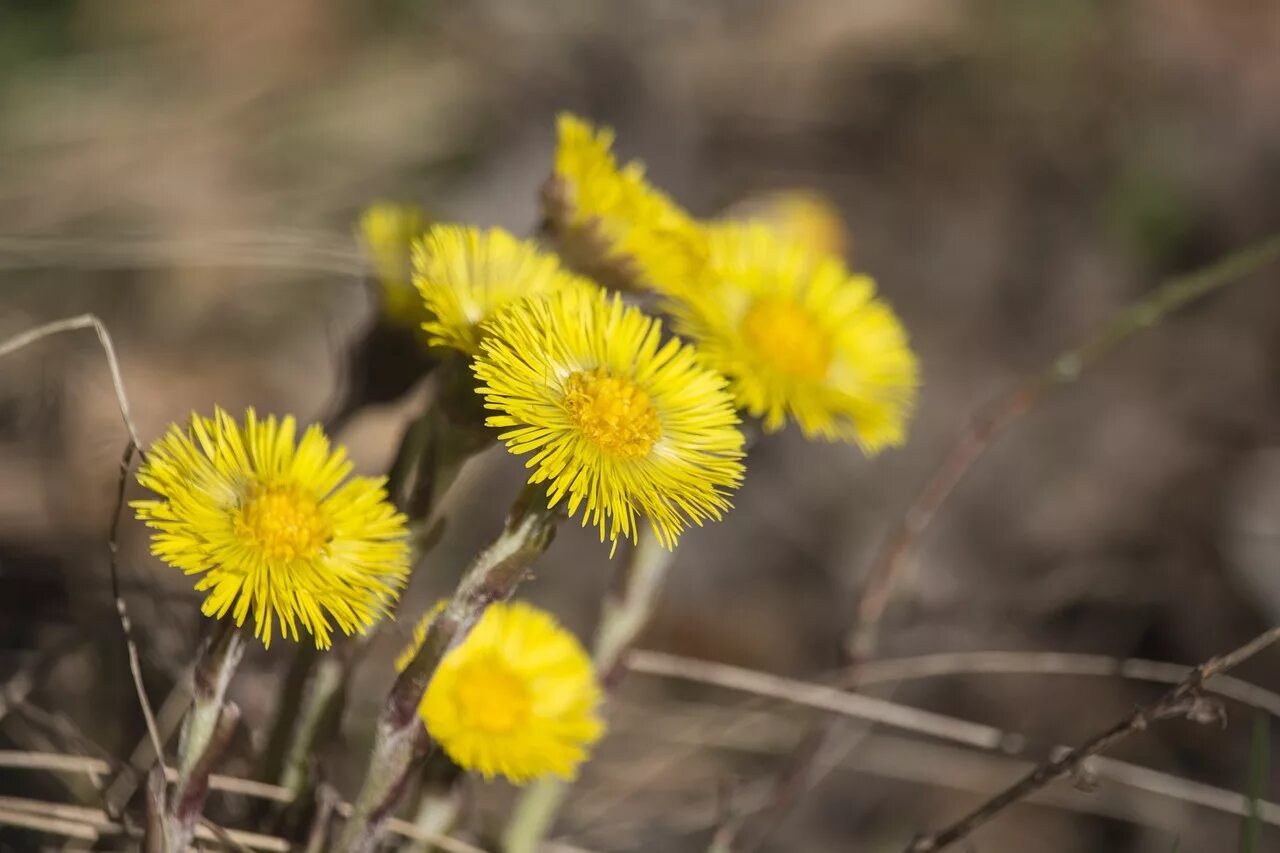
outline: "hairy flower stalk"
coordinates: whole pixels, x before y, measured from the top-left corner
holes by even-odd
[[[166,848],[170,850],[186,850],[191,840],[208,790],[208,778],[229,742],[239,718],[238,707],[225,701],[226,691],[245,650],[245,637],[232,623],[218,622],[202,648],[193,673],[192,703],[184,719],[178,749],[178,778],[164,817]]]
[[[374,850],[394,807],[406,789],[411,773],[431,751],[433,744],[416,713],[424,692],[445,653],[462,641],[491,603],[507,600],[528,574],[533,563],[549,546],[562,513],[548,507],[544,492],[529,487],[513,507],[501,534],[480,554],[465,573],[448,605],[432,622],[419,651],[393,685],[377,723],[374,746],[362,787],[336,849],[355,853]]]
[[[674,552],[663,547],[657,537],[650,533],[641,537],[619,569],[615,584],[604,601],[592,651],[594,664],[604,691],[613,692],[624,672],[622,665],[626,653],[648,623],[661,592]],[[570,783],[562,778],[543,777],[522,793],[502,840],[503,853],[533,853],[538,850],[552,827],[569,791]]]
[[[464,463],[493,442],[493,432],[485,427],[481,401],[472,388],[469,369],[461,356],[449,356],[435,374],[436,392],[424,411],[406,430],[389,474],[387,487],[392,501],[409,518],[411,571],[434,546],[435,513],[441,499],[456,479]],[[313,781],[312,769],[316,747],[337,729],[352,671],[368,650],[373,632],[343,645],[316,661],[300,703],[278,722],[289,734],[283,755],[272,770],[280,785],[290,790],[295,802],[306,801]]]

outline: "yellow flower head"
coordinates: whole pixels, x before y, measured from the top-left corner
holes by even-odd
[[[546,613],[525,603],[491,605],[465,640],[442,659],[425,692],[418,711],[431,735],[457,765],[491,778],[499,774],[518,784],[551,774],[572,780],[589,747],[601,737],[605,726],[595,712],[602,698],[590,660],[576,638]]]
[[[414,280],[429,316],[423,326],[432,345],[451,347],[469,354],[478,353],[484,323],[500,310],[521,298],[545,295],[562,288],[575,287],[595,288],[594,284],[563,270],[554,256],[540,251],[533,242],[519,239],[500,229],[481,230],[471,227],[440,225],[431,228],[413,248]]]
[[[411,640],[399,654],[394,663],[395,670],[399,673],[407,669],[422,647],[426,639],[427,632],[437,616],[442,612],[449,603],[449,599],[442,599],[430,609],[423,613],[414,627]]]
[[[351,467],[342,448],[333,449],[319,426],[309,427],[296,444],[294,418],[259,420],[251,408],[242,427],[219,407],[211,419],[193,415],[186,431],[175,425],[153,445],[139,471],[138,480],[162,499],[132,501],[138,517],[153,529],[151,553],[189,575],[201,575],[196,591],[209,591],[202,605],[203,614],[220,619],[229,612],[240,626],[252,609],[256,635],[269,647],[276,618],[283,636],[299,639],[298,623],[314,637],[317,647],[328,648],[333,622],[345,633],[362,632],[384,613],[406,581],[408,571],[405,520],[387,501],[382,478],[347,477]]]
[[[813,254],[797,243],[787,242],[762,225],[723,224],[709,229],[710,260],[708,286],[672,299],[667,306],[676,319],[676,330],[694,340],[709,365],[727,375],[739,406],[762,420],[765,430],[775,431],[793,417],[806,436],[857,443],[866,453],[902,443],[918,385],[917,364],[899,320],[886,304],[875,297],[874,283],[868,277],[850,274],[840,260]]]
[[[558,119],[558,143],[553,174],[543,189],[543,205],[546,224],[567,264],[608,286],[620,289],[668,289],[681,286],[705,261],[706,249],[701,227],[680,207],[646,181],[643,165],[633,160],[620,168],[611,150],[614,136],[610,129],[597,129],[573,115],[563,114]]]
[[[601,538],[636,537],[637,516],[647,518],[660,541],[669,548],[687,523],[719,518],[729,504],[725,494],[742,480],[742,433],[722,376],[700,365],[694,349],[674,339],[663,342],[661,324],[615,296],[571,289],[542,300],[526,300],[495,319],[474,365],[488,409],[498,411],[486,423],[505,430],[499,437],[513,454],[529,454],[530,483],[547,482],[552,507],[566,497],[569,516],[583,508],[582,523],[598,525]]]
[[[803,190],[785,190],[750,198],[728,210],[728,219],[759,222],[769,227],[783,239],[800,244],[813,253],[844,257],[848,249],[848,234],[846,225],[836,207],[824,196],[815,192]]]
[[[378,202],[366,209],[360,218],[358,232],[361,244],[378,282],[383,315],[394,323],[416,329],[426,319],[425,310],[411,283],[410,268],[411,245],[428,228],[429,220],[425,213],[415,205]]]

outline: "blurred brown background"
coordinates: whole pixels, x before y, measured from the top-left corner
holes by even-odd
[[[869,461],[851,447],[808,445],[790,433],[761,442],[729,520],[688,536],[644,646],[812,679],[836,667],[861,576],[890,525],[978,406],[1042,366],[1158,282],[1280,228],[1280,6],[1269,0],[861,0],[342,2],[7,1],[0,4],[0,337],[55,318],[92,310],[110,326],[143,440],[196,409],[256,407],[315,418],[333,396],[341,352],[369,316],[351,222],[375,198],[417,200],[438,216],[529,231],[536,221],[536,189],[550,168],[555,112],[565,108],[617,127],[620,153],[644,159],[655,182],[700,216],[761,192],[801,186],[826,193],[848,220],[854,265],[872,274],[903,317],[924,365],[921,407],[907,446]],[[1079,384],[1047,400],[994,447],[941,512],[886,621],[881,656],[964,650],[1072,651],[1192,663],[1238,644],[1280,616],[1280,272],[1270,269],[1199,304],[1115,354]],[[59,714],[112,755],[125,756],[143,733],[108,592],[105,539],[124,435],[92,335],[50,339],[0,362],[0,673],[36,672],[30,705]],[[583,776],[557,835],[590,850],[703,850],[727,816],[751,813],[814,717],[798,710],[633,674],[624,687],[609,740]],[[1008,767],[844,725],[822,747],[831,769],[767,835],[763,850],[900,851],[914,832],[946,823],[1011,776]],[[1087,796],[1060,785],[1057,805],[1020,805],[974,838],[978,851],[1221,851],[1238,849],[1240,818],[1107,784]],[[1113,721],[1155,689],[1103,677],[968,675],[924,680],[876,695],[1024,733],[1042,743],[1074,743]],[[160,699],[190,659],[200,624],[189,582],[146,557],[144,531],[126,524],[123,567],[152,693]],[[410,615],[447,590],[468,556],[495,532],[521,474],[515,461],[493,450],[467,468],[444,541],[405,599]],[[1227,731],[1174,721],[1125,745],[1119,757],[1240,793],[1249,771],[1251,712],[1233,704]],[[612,568],[590,535],[567,528],[526,591],[586,637]],[[353,794],[398,637],[389,637],[356,693],[324,771],[345,796]],[[253,650],[233,690],[251,729],[228,772],[252,774],[290,649]],[[342,436],[364,472],[384,471],[410,402],[363,413]],[[84,751],[65,727],[43,725],[0,703],[0,748]],[[52,776],[4,773],[3,792],[58,799],[90,794]],[[483,835],[511,792],[476,784],[466,820]],[[1248,666],[1248,679],[1280,688],[1277,654]],[[0,844],[23,850],[48,838],[0,830]],[[210,811],[234,825],[245,805],[214,799]],[[1280,831],[1268,829],[1260,850],[1280,845]]]

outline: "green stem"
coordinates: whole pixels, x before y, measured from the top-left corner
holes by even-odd
[[[450,648],[462,641],[491,603],[507,600],[551,542],[560,513],[547,508],[545,496],[540,490],[529,488],[512,509],[502,533],[469,567],[445,610],[434,619],[417,654],[392,687],[378,721],[373,750],[362,787],[335,850],[363,853],[375,849],[393,810],[403,793],[413,769],[430,753],[433,745],[417,715],[417,706],[438,664]]]
[[[655,607],[674,554],[662,546],[651,532],[647,531],[627,556],[619,571],[616,584],[604,601],[594,644],[593,660],[603,687],[608,693],[614,689],[624,671],[622,664],[626,653],[646,626]],[[546,777],[533,783],[520,797],[502,841],[503,853],[535,853],[551,829],[569,791],[569,783],[554,777]]]
[[[416,566],[437,541],[432,535],[440,526],[433,522],[442,498],[455,481],[465,462],[493,442],[492,431],[485,427],[481,400],[475,392],[467,360],[459,357],[442,362],[435,372],[435,393],[423,413],[406,428],[388,475],[387,491],[392,501],[409,517],[413,536],[411,565]],[[279,768],[278,783],[290,790],[296,802],[308,800],[314,776],[311,772],[316,746],[336,731],[352,671],[368,649],[376,628],[313,662],[306,688],[294,712],[281,715],[281,724],[290,727]]]
[[[192,703],[183,722],[178,751],[178,778],[165,815],[165,833],[168,850],[185,850],[191,839],[207,793],[208,778],[229,742],[239,718],[239,712],[235,705],[225,701],[227,689],[243,655],[245,644],[244,636],[230,620],[219,620],[202,650],[194,670]]]

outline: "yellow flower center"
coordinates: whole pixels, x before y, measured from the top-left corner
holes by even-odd
[[[816,380],[825,377],[831,358],[831,349],[828,337],[810,313],[790,299],[776,296],[765,296],[756,300],[745,314],[741,328],[748,344],[765,360],[784,373],[804,379]]]
[[[646,392],[628,379],[612,376],[602,368],[570,374],[566,383],[566,402],[575,427],[589,440],[606,453],[625,459],[639,458],[648,453],[661,434],[659,417]]]
[[[523,726],[531,714],[531,695],[525,682],[502,661],[492,656],[471,661],[458,673],[455,696],[460,715],[471,726],[492,733],[511,732]]]
[[[304,558],[313,556],[326,544],[331,535],[331,529],[327,519],[315,500],[294,486],[258,486],[240,508],[235,524],[237,534],[252,539],[267,557],[280,560]]]

